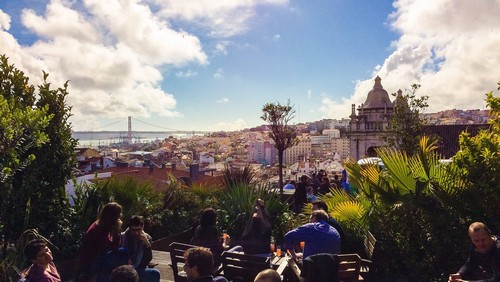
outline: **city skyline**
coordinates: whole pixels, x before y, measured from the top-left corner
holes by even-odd
[[[124,130],[121,121],[130,115],[145,122],[132,130],[184,130],[231,131],[265,124],[260,118],[262,106],[269,102],[292,103],[296,111],[294,123],[307,122],[328,118],[339,119],[348,117],[353,103],[359,106],[364,101],[376,75],[382,77],[382,84],[389,93],[409,89],[412,83],[422,84],[419,94],[429,95],[429,112],[451,109],[484,109],[485,93],[496,89],[500,71],[500,53],[496,51],[500,38],[500,0],[459,1],[439,0],[428,3],[416,0],[374,1],[321,0],[316,2],[277,0],[249,1],[180,1],[88,0],[80,1],[58,0],[23,0],[19,1],[0,1],[0,53],[9,56],[9,62],[25,72],[33,85],[40,82],[42,70],[49,73],[49,82],[57,88],[69,79],[68,105],[73,106],[71,122],[75,131]]]

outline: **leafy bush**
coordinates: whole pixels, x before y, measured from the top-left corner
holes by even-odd
[[[282,203],[279,196],[276,192],[272,191],[269,184],[253,186],[241,183],[224,190],[220,196],[219,207],[220,228],[225,231],[233,238],[240,239],[244,229],[253,211],[253,208],[257,199],[261,199],[265,201],[266,208],[271,217],[271,223],[273,227],[273,235],[278,242],[282,240],[284,233],[292,227],[288,224],[291,219],[292,215],[286,203]]]
[[[391,273],[394,277],[411,281],[442,281],[449,273],[457,271],[453,268],[457,263],[457,256],[449,257],[449,250],[459,251],[464,242],[461,232],[457,232],[459,215],[451,208],[448,201],[456,194],[463,190],[463,182],[458,178],[457,171],[452,168],[439,163],[440,156],[436,152],[437,145],[424,136],[420,141],[420,148],[417,154],[409,156],[405,153],[389,148],[378,148],[377,153],[386,167],[382,169],[377,165],[360,165],[353,161],[346,162],[346,168],[351,178],[351,182],[359,189],[360,196],[369,199],[371,205],[367,213],[367,223],[374,236],[383,242],[387,256],[387,273]]]
[[[114,201],[123,206],[123,221],[125,225],[128,222],[132,215],[141,215],[148,219],[154,210],[161,206],[161,193],[155,191],[150,182],[146,181],[139,181],[130,176],[123,178],[111,177],[111,178],[97,181],[97,184],[102,193],[103,205],[109,202]]]
[[[191,228],[195,225],[198,213],[200,208],[197,203],[197,199],[194,198],[188,186],[184,185],[171,174],[168,174],[163,193],[163,205],[155,210],[152,217],[151,228],[151,236],[156,239],[164,237],[184,231]]]

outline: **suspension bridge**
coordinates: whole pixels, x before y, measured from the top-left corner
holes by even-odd
[[[127,130],[119,131],[121,130],[107,130],[105,129],[122,122],[126,119],[122,119],[89,131],[73,131],[72,135],[74,138],[82,140],[116,140],[120,143],[124,142],[129,144],[139,142],[143,139],[155,137],[173,136],[175,135],[188,136],[203,135],[211,132],[212,131],[187,130],[168,128],[133,118],[129,116],[126,120],[128,121]],[[158,128],[158,130],[132,130],[132,120],[146,125],[150,128]]]

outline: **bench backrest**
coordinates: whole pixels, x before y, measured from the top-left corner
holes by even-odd
[[[303,267],[309,267],[309,270],[303,272],[292,258],[288,260],[288,264],[292,273],[295,277],[290,280],[297,281],[301,281],[312,282],[318,281],[322,277],[328,276],[330,281],[340,281],[342,282],[359,281],[360,275],[361,259],[358,254],[341,254],[337,255],[327,254],[320,254],[310,257],[314,263],[318,263],[318,265],[314,264],[312,265],[308,262],[304,261]]]
[[[184,256],[184,252],[188,249],[193,248],[198,246],[182,243],[177,242],[173,242],[169,245],[169,249],[171,260],[171,265],[173,272],[174,277],[174,281],[178,282],[181,281],[187,281],[187,277],[183,270],[183,266],[185,262]]]
[[[364,238],[364,242],[365,252],[368,259],[372,259],[372,257],[375,251],[375,249],[377,245],[377,241],[374,236],[370,231],[367,231]]]
[[[339,277],[340,281],[359,281],[359,277],[361,265],[361,257],[357,254],[337,254],[339,264],[338,269]]]
[[[270,268],[270,263],[269,259],[270,258],[244,254],[242,253],[230,252],[226,251],[222,253],[222,269],[224,277],[229,280],[253,281],[256,275],[261,271],[265,269]]]

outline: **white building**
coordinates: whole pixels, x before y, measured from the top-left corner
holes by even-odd
[[[254,142],[250,142],[247,144],[248,160],[249,163],[258,163],[264,165],[274,165],[277,161],[277,149],[268,141],[256,141]]]
[[[299,137],[299,143],[296,145],[285,150],[284,153],[284,163],[288,165],[296,163],[300,161],[303,161],[309,157],[311,153],[311,139],[309,135],[307,134],[303,134],[303,135]]]

